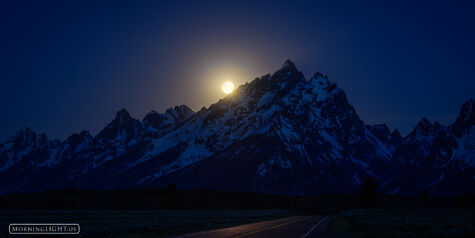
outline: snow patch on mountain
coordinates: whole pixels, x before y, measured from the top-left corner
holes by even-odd
[[[475,168],[475,126],[473,126],[468,129],[468,133],[457,139],[457,146],[455,150],[453,152],[452,158],[457,158],[457,160],[461,161],[468,166]]]
[[[347,99],[345,92],[321,73],[316,73],[308,82],[292,61],[287,60],[281,68],[273,74],[268,74],[240,86],[231,94],[195,113],[185,105],[169,108],[163,113],[152,111],[145,116],[142,121],[132,118],[125,109],[119,111],[111,122],[94,137],[85,132],[74,134],[64,141],[48,140],[45,135],[38,135],[28,128],[19,131],[12,139],[0,145],[0,181],[14,182],[23,177],[26,185],[2,189],[0,193],[8,191],[35,191],[35,181],[29,180],[47,168],[59,175],[51,181],[41,181],[46,185],[62,183],[62,187],[73,186],[98,189],[114,187],[113,181],[120,181],[126,186],[156,186],[167,183],[167,179],[192,188],[202,188],[204,180],[219,188],[225,188],[231,183],[231,187],[238,189],[254,188],[258,191],[303,194],[334,192],[314,189],[338,184],[338,192],[356,191],[365,176],[372,176],[380,180],[385,193],[419,193],[415,189],[431,185],[431,189],[441,189],[442,181],[455,181],[454,176],[464,172],[464,178],[472,178],[475,165],[474,99],[463,105],[462,111],[454,124],[447,127],[423,119],[409,135],[403,138],[396,129],[391,133],[386,125],[366,126]],[[235,168],[241,168],[237,180]],[[297,184],[292,188],[288,189],[287,184]],[[416,172],[431,171],[429,175]],[[259,177],[259,183],[253,180],[255,176]],[[294,191],[298,188],[306,191]],[[196,180],[197,173],[201,179]]]

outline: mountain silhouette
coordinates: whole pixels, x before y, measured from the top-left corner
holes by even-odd
[[[288,60],[275,73],[265,75],[238,87],[235,91],[209,107],[196,112],[184,105],[167,109],[165,113],[149,112],[143,120],[133,119],[125,109],[120,110],[109,124],[93,138],[87,131],[72,135],[64,141],[50,140],[44,135],[25,128],[0,145],[0,193],[34,192],[49,189],[114,189],[121,188],[164,187],[172,181],[179,189],[196,189],[200,188],[296,195],[338,193],[357,193],[364,179],[370,177],[377,178],[382,193],[413,195],[426,191],[440,195],[457,195],[475,191],[475,113],[473,109],[475,102],[472,98],[463,105],[460,114],[452,125],[444,126],[423,118],[411,132],[403,138],[398,130],[390,131],[386,125],[366,125],[359,117],[354,107],[348,102],[345,92],[321,73],[317,73],[307,81],[292,61]]]

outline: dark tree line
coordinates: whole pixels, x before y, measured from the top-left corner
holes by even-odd
[[[453,198],[438,198],[425,195],[411,197],[407,196],[390,195],[378,194],[378,182],[373,178],[367,178],[362,183],[359,194],[337,194],[305,196],[287,196],[267,194],[262,194],[251,192],[242,192],[207,190],[192,190],[188,191],[178,190],[172,182],[166,188],[146,189],[129,189],[98,191],[54,190],[29,194],[0,195],[0,210],[43,209],[59,209],[63,210],[80,209],[105,210],[152,209],[160,210],[165,209],[221,209],[225,210],[240,209],[278,209],[291,210],[303,213],[332,213],[355,208],[407,208],[430,207],[464,207],[475,206],[475,196],[469,195]]]
[[[365,178],[360,188],[360,198],[361,204],[363,208],[372,208],[377,207],[378,197],[378,185],[377,180],[373,177],[369,177]]]

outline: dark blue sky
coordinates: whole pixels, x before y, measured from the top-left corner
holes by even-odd
[[[67,135],[85,129],[95,134],[114,118],[116,110],[126,108],[134,117],[141,118],[151,110],[162,111],[177,104],[187,104],[195,110],[209,105],[224,95],[218,90],[224,74],[231,75],[235,82],[241,83],[278,69],[287,58],[292,59],[308,78],[318,71],[325,73],[345,91],[361,118],[368,123],[387,123],[391,129],[398,128],[405,134],[424,116],[447,125],[454,120],[464,102],[475,95],[474,67],[475,63],[475,9],[473,1],[378,1],[372,2],[350,1],[195,1],[164,3],[155,1],[16,1],[0,2],[0,105],[2,112],[0,119],[0,140],[5,140],[21,127],[28,126],[53,138],[64,139]]]

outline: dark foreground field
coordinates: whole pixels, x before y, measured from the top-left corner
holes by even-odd
[[[234,226],[244,224],[286,217],[292,214],[288,212],[279,210],[250,210],[228,211],[217,210],[215,211],[204,210],[198,211],[182,210],[172,211],[167,210],[163,211],[152,211],[148,210],[138,211],[78,211],[0,211],[0,237],[8,237],[8,224],[13,223],[78,223],[81,227],[80,236],[70,235],[66,237],[165,237],[194,232]]]
[[[375,209],[365,210],[361,209],[345,211],[338,215],[333,216],[329,226],[329,231],[342,237],[350,237],[354,238],[367,237],[403,237],[408,238],[412,237],[416,238],[455,237],[475,237],[475,208],[458,209],[454,208],[440,209]]]
[[[215,191],[206,190],[184,191],[168,188],[160,189],[93,191],[48,191],[29,194],[13,194],[0,196],[0,237],[8,236],[8,224],[13,223],[79,223],[81,227],[80,237],[165,237],[194,232],[215,229],[292,216],[304,216],[313,217],[317,220],[330,214],[326,237],[475,237],[475,196],[469,194],[451,198],[423,196],[413,196],[381,195],[375,194],[371,197],[358,194],[342,194],[295,196],[285,196],[247,192]],[[315,222],[309,218],[309,223]]]
[[[0,237],[8,237],[8,223],[77,223],[81,225],[81,234],[74,237],[164,237],[235,226],[262,221],[271,220],[295,215],[295,213],[282,210],[150,210],[136,210],[108,211],[104,210],[90,211],[73,210],[31,211],[0,211]],[[328,229],[322,237],[354,238],[367,237],[403,237],[407,238],[438,237],[475,237],[475,208],[462,209],[458,208],[438,208],[434,209],[365,209],[350,210],[329,216],[329,222]],[[257,233],[253,236],[259,237]]]

